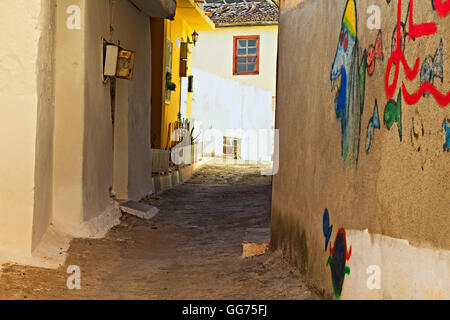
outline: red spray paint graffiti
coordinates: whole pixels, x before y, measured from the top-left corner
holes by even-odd
[[[394,95],[396,91],[400,69],[400,64],[403,65],[405,75],[407,79],[411,81],[415,79],[419,72],[420,58],[417,58],[413,68],[410,67],[400,46],[396,47],[388,61],[385,78],[385,90],[387,98],[391,99]],[[411,94],[408,91],[403,81],[402,84],[402,91],[405,102],[409,105],[416,104],[422,98],[425,93],[430,93],[435,99],[441,107],[446,107],[450,102],[450,90],[446,95],[439,91],[432,83],[424,82],[417,91]],[[413,0],[410,0],[409,11],[409,25],[408,36],[412,39],[428,36],[437,33],[437,25],[433,22],[424,23],[415,25],[413,22]],[[401,43],[402,31],[402,20],[401,22],[402,13],[401,0],[398,0],[397,25],[396,43]],[[447,15],[449,10],[450,0],[443,3],[438,0],[434,4],[440,16]],[[395,63],[395,70],[393,83],[389,85],[389,80],[392,68]]]
[[[445,1],[439,0],[434,0],[434,6],[437,12],[441,18],[443,18],[447,16],[450,12],[450,0]]]

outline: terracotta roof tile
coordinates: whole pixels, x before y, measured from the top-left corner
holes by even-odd
[[[278,22],[279,11],[276,5],[269,1],[262,0],[258,1],[244,0],[206,0],[203,10],[211,13],[210,19],[217,24],[228,23],[232,24],[237,23],[264,22]]]

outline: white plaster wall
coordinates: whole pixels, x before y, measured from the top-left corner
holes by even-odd
[[[85,234],[80,231],[80,226],[83,220],[83,162],[84,126],[85,110],[84,106],[85,98],[85,70],[84,66],[85,60],[84,52],[85,48],[84,36],[85,28],[85,0],[58,0],[56,23],[55,74],[55,112],[54,135],[53,193],[53,223],[58,229],[73,235],[84,236]],[[68,30],[65,24],[69,16],[66,11],[70,5],[78,5],[81,10],[81,29]]]
[[[218,75],[224,78],[230,79],[253,86],[259,87],[272,92],[272,96],[276,96],[276,74],[277,54],[278,26],[245,26],[243,27],[220,27],[213,31],[199,31],[199,40],[197,44],[193,49],[193,68]],[[243,36],[246,35],[260,35],[260,71],[259,75],[245,75],[237,76],[233,75],[233,36]]]
[[[195,86],[192,101],[191,117],[201,123],[203,134],[199,137],[204,143],[204,153],[209,154],[213,152],[219,156],[223,154],[223,136],[229,136],[243,139],[242,144],[242,160],[255,160],[270,161],[272,152],[272,139],[269,134],[273,128],[274,124],[273,119],[272,92],[259,87],[253,86],[194,68],[193,72],[195,81]],[[258,136],[265,133],[266,139]],[[260,146],[260,142],[265,144]]]
[[[450,299],[450,251],[442,249],[413,247],[408,241],[377,234],[371,234],[367,231],[347,230],[347,243],[352,246],[352,255],[347,263],[350,268],[350,276],[345,276],[342,299],[402,299],[406,300],[415,299]],[[367,268],[378,265],[380,273],[375,273]],[[371,276],[379,277],[379,289],[373,286],[376,282]]]
[[[85,57],[84,76],[85,85],[84,92],[84,106],[85,111],[84,118],[85,125],[83,151],[83,220],[87,221],[94,218],[100,214],[110,210],[111,203],[109,191],[113,184],[113,145],[111,111],[111,104],[109,83],[102,83],[103,53],[103,46],[102,37],[108,40],[110,36],[111,14],[111,0],[100,0],[92,1],[86,0],[85,27],[85,49],[84,53]]]
[[[102,37],[117,41],[137,53],[134,81],[121,81],[120,87],[127,89],[119,92],[127,112],[123,122],[130,123],[124,136],[130,143],[119,151],[127,158],[125,187],[134,199],[151,192],[150,109],[150,33],[149,18],[126,1],[46,0],[0,1],[2,43],[6,44],[0,54],[0,135],[0,145],[5,154],[0,161],[0,204],[4,210],[0,217],[0,260],[43,265],[61,262],[60,247],[68,248],[69,235],[95,237],[103,236],[110,227],[119,222],[120,211],[117,204],[110,197],[109,189],[112,185],[113,174],[112,131],[109,84],[102,83]],[[81,28],[69,30],[66,23],[71,13],[66,12],[69,6],[79,6],[81,15]],[[118,35],[114,40],[109,32],[112,23]],[[117,11],[112,15],[112,2],[118,6]]]
[[[51,221],[52,216],[53,182],[53,148],[54,114],[54,54],[56,19],[56,0],[45,0],[41,2],[40,25],[40,32],[38,58],[37,64],[38,102],[36,149],[35,188],[35,197],[33,227],[32,233],[33,237],[32,243],[33,249],[37,246],[47,229]]]
[[[273,99],[276,95],[277,36],[278,26],[247,26],[243,27],[224,27],[218,28],[214,31],[200,31],[198,44],[193,49],[193,60],[194,92],[192,96],[191,117],[201,123],[204,135],[199,137],[204,140],[204,153],[209,154],[213,152],[220,157],[223,153],[223,136],[230,136],[242,139],[242,160],[261,161],[270,161],[273,150],[273,139],[274,115]],[[260,73],[256,75],[233,75],[233,36],[260,35]],[[211,135],[206,133],[206,129],[214,129]]]
[[[122,189],[127,188],[127,198],[137,200],[152,192],[151,147],[150,133],[151,117],[151,49],[150,18],[144,14],[139,12],[127,1],[120,1],[113,5],[113,42],[120,42],[122,46],[136,52],[134,76],[133,80],[129,81],[117,79],[116,112],[124,112],[123,116],[117,117],[115,137],[115,141],[128,147],[121,149],[117,144],[114,148],[127,157],[125,169],[121,170],[125,178],[126,184],[122,182]],[[114,175],[114,180],[121,181],[122,177]]]
[[[35,188],[36,133],[37,129],[38,105],[40,108],[39,116],[44,117],[51,114],[50,108],[44,104],[51,102],[51,90],[46,90],[38,84],[38,79],[46,72],[52,73],[50,69],[42,65],[40,54],[40,44],[45,47],[44,41],[40,43],[40,39],[47,30],[42,21],[41,16],[47,14],[49,9],[46,1],[17,0],[17,1],[0,1],[0,11],[3,17],[0,22],[2,49],[0,53],[0,137],[0,147],[3,152],[0,162],[0,203],[2,210],[0,217],[0,255],[4,255],[8,252],[17,250],[22,253],[31,253],[32,247],[32,227],[35,202],[35,192],[41,192]],[[48,201],[37,206],[38,212],[42,212],[48,205]],[[36,239],[40,237],[42,231],[40,227],[36,231]],[[41,140],[38,145],[43,146],[48,142]],[[48,187],[43,182],[42,186],[44,190]],[[48,139],[49,130],[45,135]]]
[[[120,189],[122,197],[137,199],[151,192],[150,105],[150,24],[148,16],[139,11],[127,1],[114,1],[106,0],[90,1],[82,0],[74,1],[59,0],[58,5],[56,112],[55,143],[55,211],[54,220],[59,229],[77,236],[101,236],[116,222],[120,212],[116,204],[110,197],[110,190],[114,185]],[[102,80],[103,52],[103,39],[119,43],[124,48],[136,51],[136,57],[134,79],[130,81],[117,79],[116,108],[116,158],[113,153],[113,135],[111,115],[110,82]],[[64,26],[68,16],[65,9],[72,4],[79,5],[82,11],[81,30],[69,30]],[[117,166],[115,171],[114,160]]]

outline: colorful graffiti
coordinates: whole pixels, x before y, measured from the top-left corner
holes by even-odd
[[[368,124],[366,136],[365,147],[366,154],[369,154],[371,148],[373,144],[374,134],[375,128],[380,129],[381,125],[380,124],[380,120],[378,110],[378,104],[376,98],[374,108],[373,115],[370,119]]]
[[[346,262],[350,259],[352,247],[347,252],[346,233],[345,229],[341,228],[338,232],[336,236],[334,247],[330,246],[330,252],[331,256],[327,259],[327,266],[329,265],[331,270],[332,278],[332,284],[335,298],[339,299],[342,293],[342,291],[345,275],[350,275],[350,268],[346,266]]]
[[[377,37],[375,41],[375,44],[369,46],[369,48],[367,52],[367,73],[371,76],[373,75],[375,68],[376,59],[377,60],[382,60],[383,62],[384,58],[382,48],[382,34],[381,30],[377,33]]]
[[[436,22],[427,22],[416,25],[413,20],[414,0],[408,0],[405,20],[402,22],[402,0],[397,0],[397,20],[392,35],[391,53],[386,65],[385,82],[385,93],[388,101],[384,111],[384,123],[389,131],[396,122],[401,142],[403,138],[402,117],[402,100],[408,105],[413,105],[423,98],[432,96],[439,106],[446,108],[450,102],[450,90],[446,93],[442,92],[436,87],[435,80],[440,79],[440,84],[444,85],[444,42],[441,38],[439,45],[434,54],[426,57],[421,65],[421,58],[417,57],[415,62],[411,67],[404,55],[407,41],[430,36],[436,34],[438,30]],[[364,106],[366,79],[366,71],[369,76],[373,76],[377,60],[384,61],[382,33],[380,29],[374,43],[361,53],[358,37],[357,22],[357,9],[356,0],[347,0],[342,20],[340,35],[331,70],[330,79],[332,83],[332,90],[337,89],[335,100],[335,113],[341,124],[341,152],[345,165],[351,165],[358,162],[360,139],[361,122]],[[365,152],[369,153],[373,143],[375,128],[380,128],[377,104],[374,108],[374,114],[368,124],[365,143]],[[432,6],[441,18],[448,16],[450,8],[450,1],[432,0]],[[414,147],[419,152],[423,135],[420,126],[413,121],[416,126],[412,130],[411,140]],[[411,93],[407,88],[407,81],[414,82],[419,75],[420,84],[416,91]],[[400,80],[400,72],[401,66],[405,76],[401,83],[400,91],[397,85]],[[396,101],[392,98],[398,90],[398,96]],[[388,0],[386,4],[390,5],[392,1]]]
[[[325,209],[325,210],[323,218],[323,233],[325,237],[325,251],[327,250],[329,241],[331,237],[333,226],[332,224],[330,227],[330,223],[328,209]]]
[[[417,111],[412,119],[411,140],[412,145],[416,151],[420,152],[422,143],[423,137],[425,133],[422,119],[418,111]]]
[[[440,44],[436,51],[434,56],[429,56],[425,59],[421,69],[420,76],[420,83],[422,84],[429,83],[434,84],[434,78],[437,78],[441,80],[441,83],[443,83],[443,42],[441,38]],[[429,93],[425,93],[424,96],[429,96]]]
[[[387,103],[385,107],[384,114],[384,123],[389,131],[394,124],[395,123],[397,123],[398,131],[400,139],[401,142],[403,137],[402,132],[402,91],[399,90],[397,101],[390,99]]]
[[[338,88],[335,100],[335,110],[337,118],[341,120],[341,147],[343,159],[345,164],[353,164],[357,162],[358,158],[360,139],[361,116],[364,104],[365,77],[367,62],[367,52],[365,51],[361,60],[360,57],[360,50],[357,35],[357,9],[355,0],[348,0],[346,6],[342,20],[342,24],[337,48],[331,70],[330,78],[333,89]]]
[[[444,1],[444,2],[441,0],[432,0],[432,5],[434,10],[436,10],[441,18],[443,18],[447,16],[450,12],[450,1],[448,0]]]
[[[442,127],[443,133],[443,138],[444,142],[443,147],[444,152],[450,152],[450,119],[445,119],[443,123],[443,129]]]
[[[407,80],[412,81],[416,78],[419,72],[420,58],[417,58],[413,67],[409,65],[405,58],[403,45],[399,45],[395,45],[395,49],[388,60],[385,77],[385,91],[387,99],[391,99],[396,91],[400,73],[400,65],[402,65]],[[426,94],[431,94],[441,107],[446,107],[450,102],[450,91],[445,94],[437,89],[430,81],[424,81],[414,93],[410,93],[406,87],[404,81],[402,81],[402,94],[403,98],[408,105],[414,105]],[[414,39],[434,35],[437,31],[436,23],[432,22],[418,24],[414,24],[413,19],[413,8],[414,0],[409,0],[408,13],[408,34],[410,39]],[[401,20],[402,14],[402,1],[398,0],[397,20],[396,33],[396,38],[395,43],[402,44],[402,38],[406,35],[402,31],[405,27]],[[445,11],[448,6],[448,0],[444,4],[439,0],[435,0],[434,5],[437,11],[445,14]],[[390,83],[391,70],[395,65],[393,81]]]
[[[408,33],[406,29],[406,24],[408,20],[409,16],[409,8],[407,11],[406,17],[404,22],[400,20],[400,28],[398,29],[398,25],[397,23],[395,27],[392,34],[391,49],[391,55],[397,50],[397,46],[399,43],[400,48],[400,49],[404,54],[406,45],[406,39],[408,35]],[[400,35],[399,40],[399,42],[397,42],[397,38],[398,34],[397,29],[398,31],[399,30]],[[394,64],[396,63],[395,61]]]
[[[333,291],[335,299],[339,299],[341,295],[345,276],[350,274],[350,268],[346,266],[346,262],[350,260],[352,249],[352,245],[347,251],[347,245],[346,232],[344,228],[340,228],[337,233],[334,244],[334,247],[330,242],[330,255],[327,261],[326,266],[330,266],[331,274]],[[329,214],[327,209],[325,209],[324,216],[324,235],[326,239],[326,248],[328,243],[332,228],[328,228],[329,224]],[[327,232],[325,232],[325,225],[327,225]]]
[[[403,105],[410,106],[417,104],[420,100],[429,102],[425,98],[444,109],[450,104],[450,90],[444,88],[444,42],[446,38],[440,40],[436,49],[436,44],[439,38],[433,38],[432,51],[416,58],[413,64],[405,59],[405,51],[411,43],[421,44],[417,39],[437,35],[438,27],[436,22],[414,23],[414,0],[408,0],[407,11],[402,13],[402,1],[385,0],[387,4],[397,5],[397,17],[392,36],[389,59],[382,64],[386,67],[384,87],[386,99],[379,97],[375,101],[372,115],[367,126],[365,145],[365,151],[368,155],[373,147],[376,128],[381,130],[380,111],[378,105],[380,100],[380,108],[386,102],[383,115],[383,125],[390,131],[396,123],[400,142],[403,142]],[[330,78],[333,90],[337,89],[335,100],[335,108],[336,116],[341,123],[341,150],[345,165],[358,163],[361,123],[364,107],[366,84],[370,87],[376,66],[384,60],[383,49],[383,31],[379,30],[375,42],[371,42],[367,50],[362,51],[358,37],[356,0],[347,0],[342,20],[339,39],[331,69]],[[336,299],[341,298],[345,277],[350,274],[349,262],[353,248],[347,245],[346,229],[342,228],[338,229],[333,245],[331,239],[333,231],[329,212],[326,208],[323,214],[323,232],[326,252],[329,246],[329,256],[325,265],[330,267],[333,292]],[[411,144],[415,151],[424,152],[424,141],[427,137],[422,116],[417,109],[411,119],[411,129],[405,125],[406,140],[410,129]],[[447,17],[450,11],[450,0],[431,0],[434,9],[441,18]],[[446,117],[442,124],[443,152],[450,152],[450,119]],[[388,47],[385,54],[389,54],[389,44],[385,43]],[[389,28],[388,41],[391,34]],[[366,71],[369,76],[366,80]],[[417,88],[411,89],[414,84]]]

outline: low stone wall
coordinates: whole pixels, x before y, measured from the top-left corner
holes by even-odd
[[[182,167],[175,171],[169,173],[165,175],[155,175],[153,178],[153,188],[155,195],[165,190],[170,189],[189,180],[196,170],[200,169],[204,165],[206,164],[206,161],[201,161],[194,164]]]

